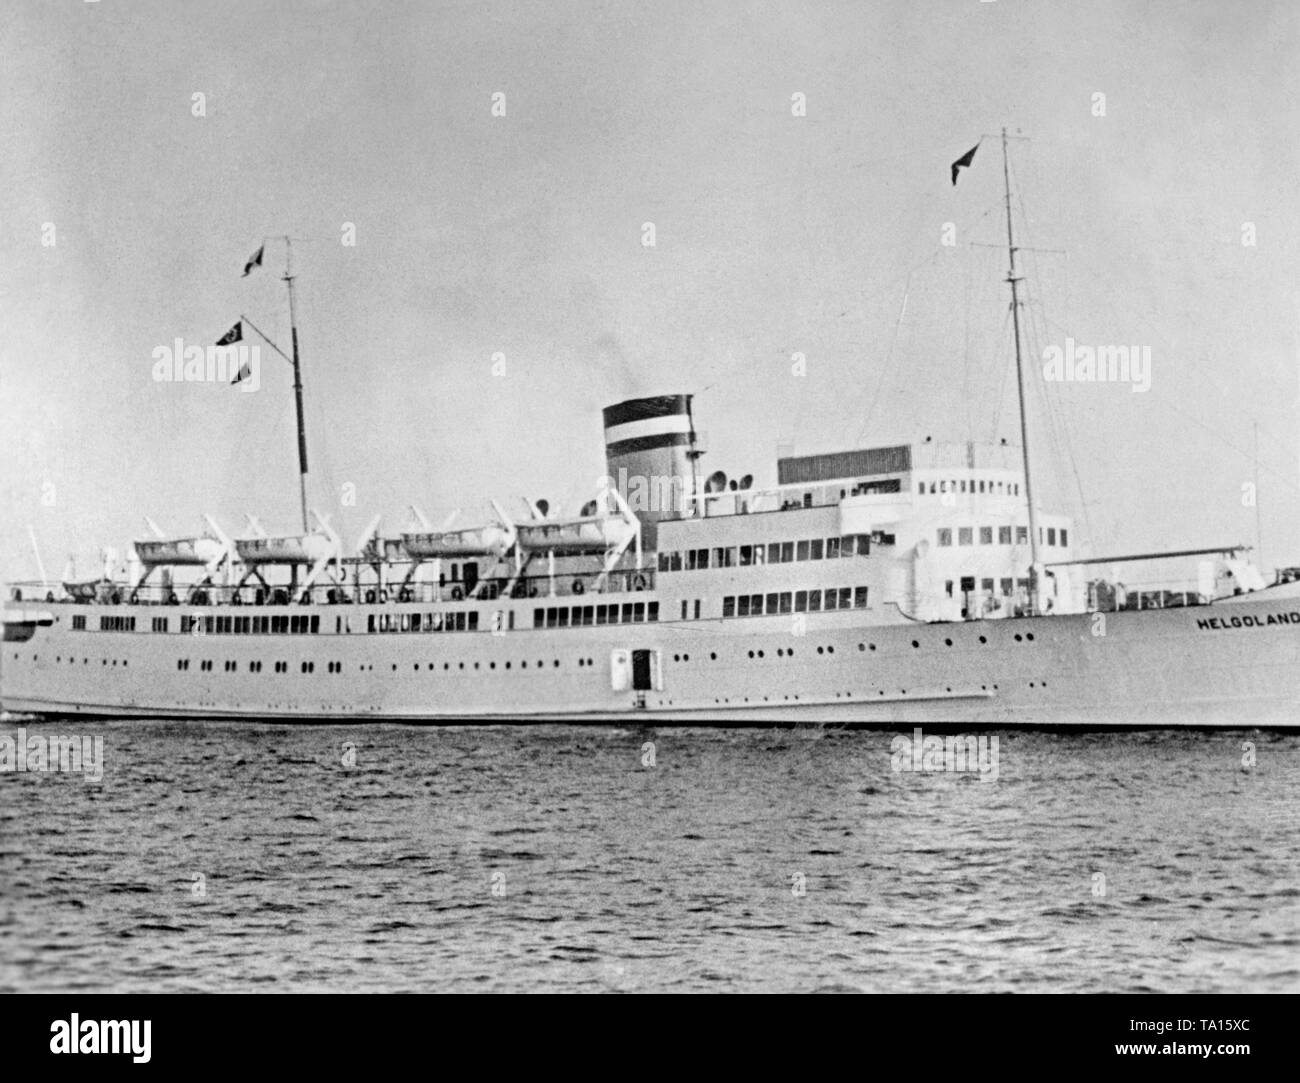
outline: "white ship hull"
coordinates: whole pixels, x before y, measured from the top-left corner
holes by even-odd
[[[31,628],[30,638],[4,642],[0,694],[5,710],[55,716],[435,723],[544,721],[703,724],[814,722],[878,725],[1221,727],[1300,727],[1300,598],[1294,585],[1210,605],[1175,609],[926,624],[874,624],[871,611],[809,614],[803,634],[792,634],[789,620],[765,617],[493,632],[334,634],[335,616],[413,612],[420,606],[310,607],[322,617],[322,634],[231,636],[70,630],[72,614],[103,614],[104,606],[54,605],[43,610],[58,620]],[[613,688],[616,652],[657,651],[654,686],[641,690]],[[161,608],[120,606],[111,610],[145,628]]]

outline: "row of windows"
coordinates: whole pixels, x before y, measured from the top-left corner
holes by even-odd
[[[659,621],[659,602],[644,603],[638,602],[606,605],[566,606],[539,608],[533,611],[533,628],[554,628]]]
[[[1027,593],[1030,581],[1026,578],[1013,579],[1008,577],[997,579],[997,593],[1004,597],[1012,597],[1016,590],[1022,593]],[[991,595],[995,593],[995,580],[991,578],[982,578],[980,582],[980,589],[982,593]],[[971,577],[965,577],[959,582],[962,594],[975,591],[975,579]],[[952,598],[954,591],[954,580],[946,580],[945,587],[947,595]]]
[[[662,552],[658,554],[658,569],[663,572],[754,566],[802,561],[869,556],[873,535],[852,535],[825,539],[819,538],[758,544]],[[878,544],[893,545],[893,535],[876,534],[875,539]]]
[[[319,632],[320,616],[315,614],[303,614],[268,616],[202,616],[192,614],[181,616],[180,631],[184,633],[224,635],[233,634],[314,634]],[[164,631],[166,617],[156,619],[164,622]]]
[[[866,586],[815,590],[732,596],[723,597],[723,618],[824,611],[867,607],[868,590]]]
[[[445,612],[368,614],[367,632],[411,632],[416,633],[477,631],[479,627],[479,611],[463,611]],[[513,628],[513,611],[510,616]],[[497,611],[498,619],[502,611]],[[500,628],[499,619],[495,623]]]
[[[1044,533],[1044,528],[1040,527],[1040,543],[1045,541],[1048,546],[1057,546],[1059,534],[1059,547],[1068,547],[1068,532],[1066,528],[1047,527]],[[974,545],[975,527],[958,527],[957,532],[957,544],[961,546]],[[997,527],[997,545],[1012,545],[1012,526],[1005,525]],[[948,547],[953,544],[953,528],[938,528],[937,533],[938,546]],[[978,528],[980,545],[994,545],[994,527],[984,526]],[[1028,544],[1029,538],[1028,528],[1022,525],[1014,527],[1015,544]]]
[[[101,631],[120,631],[131,632],[135,630],[136,621],[135,617],[119,616],[100,616],[99,621],[99,627]]]
[[[273,665],[273,672],[286,675],[290,670],[290,662],[277,660]],[[342,674],[343,662],[330,660],[327,664],[327,673]],[[479,670],[482,666],[478,660],[468,664],[462,661],[457,664],[458,670]],[[312,674],[315,668],[315,661],[301,661],[299,673]],[[238,672],[238,661],[228,660],[223,663],[223,672]],[[263,668],[263,661],[248,662],[248,672],[261,673]],[[215,663],[211,660],[201,660],[199,669],[203,672],[212,672]],[[580,667],[594,668],[595,661],[588,656],[577,659]],[[177,659],[177,669],[184,672],[190,669],[190,659]],[[539,670],[545,668],[545,661],[538,658],[534,667]],[[427,671],[432,672],[438,669],[438,663],[428,662]],[[496,670],[499,666],[495,660],[487,663],[488,670]],[[529,669],[529,661],[523,660],[518,663],[521,670]],[[442,671],[450,671],[452,663],[444,661],[441,666]],[[360,671],[374,670],[374,664],[359,666]],[[509,671],[514,663],[510,661],[505,661],[501,667]],[[554,659],[551,664],[557,668],[561,666],[560,659]],[[421,664],[415,663],[412,668],[418,672]],[[397,664],[393,663],[391,669],[396,672]]]
[[[989,480],[955,480],[930,482],[927,490],[927,483],[923,481],[919,483],[918,492],[922,495],[936,495],[950,492],[954,493],[989,494],[1019,495],[1020,484]]]

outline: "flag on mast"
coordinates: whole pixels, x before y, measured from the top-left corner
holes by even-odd
[[[247,277],[254,268],[262,266],[264,253],[264,245],[262,245],[246,263],[241,276]]]
[[[974,157],[980,143],[978,143],[965,154],[952,163],[951,168],[951,176],[953,186],[957,183],[959,172],[961,169],[971,166]]]
[[[242,341],[242,320],[237,322],[214,344],[218,346],[228,346],[238,342]]]

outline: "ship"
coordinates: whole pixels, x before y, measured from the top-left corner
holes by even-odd
[[[1237,543],[1160,553],[1084,556],[1071,517],[1039,505],[1033,491],[1021,348],[1019,275],[1007,179],[1006,211],[1021,443],[910,443],[777,458],[775,485],[703,470],[693,393],[675,392],[627,398],[602,410],[606,476],[576,513],[554,511],[546,501],[493,501],[480,522],[431,524],[415,506],[407,529],[384,533],[377,518],[352,547],[307,502],[307,464],[292,262],[286,261],[293,354],[266,340],[293,365],[298,424],[301,530],[270,535],[253,516],[237,538],[208,516],[200,533],[167,534],[150,520],[150,535],[136,540],[126,575],[109,561],[96,579],[14,583],[4,602],[0,702],[8,712],[53,717],[431,723],[843,724],[851,726],[1300,727],[1300,569],[1283,569],[1268,583]],[[1146,588],[1116,571],[1174,557],[1196,561],[1195,581]]]

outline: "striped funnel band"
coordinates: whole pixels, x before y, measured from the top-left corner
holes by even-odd
[[[629,400],[604,409],[603,414],[607,454],[613,455],[646,449],[684,445],[688,443],[692,425],[689,410],[691,395],[668,395]]]

